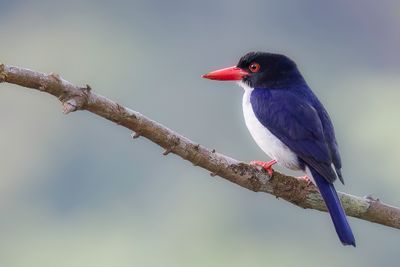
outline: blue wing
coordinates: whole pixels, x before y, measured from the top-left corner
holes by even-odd
[[[335,136],[334,129],[333,125],[327,112],[325,109],[316,97],[315,98],[314,105],[316,108],[320,117],[324,131],[324,136],[330,150],[331,155],[333,163],[335,167],[335,170],[341,182],[344,184],[344,181],[341,172],[341,166],[342,168],[341,160]]]
[[[291,90],[280,89],[274,90],[256,88],[253,91],[250,99],[255,115],[264,126],[287,146],[305,163],[311,166],[323,176],[328,181],[332,183],[337,177],[336,171],[332,168],[332,162],[338,170],[338,175],[340,172],[340,159],[333,131],[333,127],[325,110],[313,105],[317,101],[314,95],[309,95]],[[320,114],[325,112],[327,118],[321,118]],[[332,129],[326,129],[329,125]]]
[[[341,241],[345,245],[351,245],[355,246],[355,239],[335,189],[332,183],[336,179],[337,175],[341,178],[340,169],[341,164],[334,133],[333,126],[325,109],[308,87],[306,88],[297,88],[300,90],[292,90],[278,89],[274,90],[264,89],[254,89],[250,99],[255,115],[264,126],[294,152],[300,158],[299,162],[307,165],[325,202],[335,227],[337,233]],[[332,166],[332,165],[335,165],[336,173]]]

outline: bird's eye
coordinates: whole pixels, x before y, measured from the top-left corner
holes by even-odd
[[[249,65],[249,70],[254,73],[258,72],[260,69],[260,65],[258,63],[254,62]]]

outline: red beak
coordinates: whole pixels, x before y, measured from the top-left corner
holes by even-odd
[[[238,81],[243,79],[243,77],[247,76],[249,73],[235,66],[227,68],[226,68],[214,71],[207,74],[202,75],[203,78],[214,80],[227,81]]]

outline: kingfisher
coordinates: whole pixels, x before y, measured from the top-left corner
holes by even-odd
[[[244,90],[242,104],[245,123],[251,135],[259,147],[272,159],[268,162],[260,161],[253,161],[249,164],[262,166],[271,177],[273,173],[272,166],[276,163],[292,170],[300,170],[306,174],[303,178],[316,185],[324,200],[339,238],[343,245],[349,245],[356,246],[355,239],[333,183],[338,179],[344,184],[343,177],[341,171],[342,164],[332,122],[325,108],[307,84],[294,61],[285,55],[261,52],[249,52],[241,58],[236,66],[226,68],[214,71],[201,76],[208,79],[223,81],[236,81]]]

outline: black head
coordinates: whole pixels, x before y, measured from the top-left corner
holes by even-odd
[[[253,88],[266,88],[270,89],[287,88],[300,83],[305,83],[297,68],[296,63],[284,55],[261,52],[249,52],[240,59],[237,66],[215,71],[202,76],[205,78],[217,80],[222,80],[241,81]]]
[[[250,74],[243,77],[242,81],[251,87],[255,88],[276,88],[288,86],[289,83],[296,82],[300,79],[302,80],[301,76],[294,61],[284,55],[261,52],[249,52],[240,59],[237,65],[240,69],[248,71]]]

